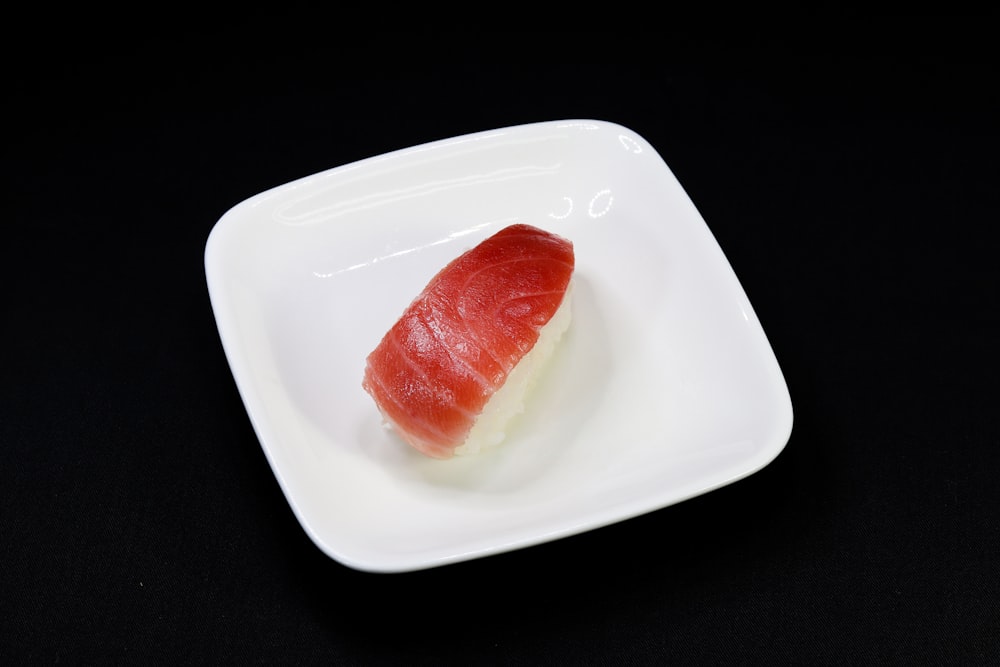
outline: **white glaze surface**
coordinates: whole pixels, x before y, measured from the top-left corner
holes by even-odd
[[[212,230],[205,253],[208,288],[225,352],[251,421],[280,486],[307,534],[329,556],[348,566],[367,571],[396,572],[432,567],[524,547],[585,531],[658,509],[738,480],[768,464],[784,448],[792,428],[792,404],[775,356],[740,284],[700,214],[654,148],[630,129],[608,122],[575,119],[504,128],[426,144],[335,168],[268,190],[230,209]],[[573,323],[503,445],[474,456],[438,462],[414,451],[380,426],[380,415],[361,385],[366,355],[435,272],[455,256],[509,223],[531,223],[572,239],[577,253]]]

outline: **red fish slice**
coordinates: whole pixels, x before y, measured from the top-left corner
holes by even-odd
[[[540,332],[562,305],[575,267],[574,245],[566,239],[527,224],[515,224],[499,231],[445,266],[413,301],[368,358],[362,387],[373,397],[386,422],[408,443],[430,457],[449,458],[461,446],[491,397],[504,385],[513,369],[538,342]]]

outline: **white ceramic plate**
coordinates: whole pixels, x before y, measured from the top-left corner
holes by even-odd
[[[223,347],[253,426],[280,485],[303,528],[322,551],[343,564],[364,571],[397,572],[428,568],[534,545],[634,517],[731,483],[766,466],[784,448],[793,426],[790,396],[772,349],[739,282],[698,211],[655,149],[634,131],[609,122],[578,120],[516,126],[434,142],[332,169],[268,190],[233,207],[215,225],[206,247],[207,283]],[[531,223],[573,240],[577,258],[574,321],[528,405],[501,447],[476,456],[442,461],[425,458],[382,428],[375,404],[361,387],[365,358],[414,296],[446,262],[502,227],[515,222]]]

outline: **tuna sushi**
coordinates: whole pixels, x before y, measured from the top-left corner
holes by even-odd
[[[570,303],[575,257],[571,241],[525,223],[504,228],[447,264],[410,304],[368,357],[362,387],[373,397],[386,426],[419,451],[433,458],[446,459],[456,454],[472,454],[503,441],[509,420],[524,408],[524,398],[570,321]]]

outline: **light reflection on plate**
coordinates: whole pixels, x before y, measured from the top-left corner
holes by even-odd
[[[211,232],[205,255],[208,288],[223,346],[246,409],[277,480],[303,528],[320,549],[343,564],[364,571],[401,572],[439,566],[550,541],[649,512],[736,481],[766,466],[785,446],[792,428],[792,405],[776,358],[741,286],[701,216],[658,153],[639,134],[614,123],[584,120],[547,122],[488,131],[409,148],[325,171],[261,193],[228,210]],[[429,278],[455,256],[514,221],[533,224],[572,239],[577,258],[573,324],[503,446],[476,456],[438,462],[412,450],[382,428],[374,403],[360,387],[366,356]]]

